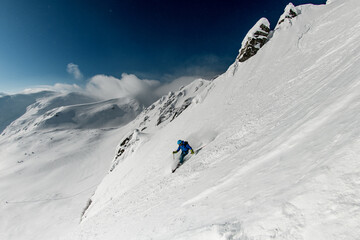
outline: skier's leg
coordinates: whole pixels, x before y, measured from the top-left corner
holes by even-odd
[[[182,152],[180,156],[180,164],[182,164],[184,160],[184,157],[188,154],[184,152]]]
[[[183,159],[184,157],[183,152],[182,152],[179,159],[179,164],[182,164],[183,163]]]

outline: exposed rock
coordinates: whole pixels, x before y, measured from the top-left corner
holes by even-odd
[[[295,7],[292,3],[289,3],[286,7],[283,14],[280,17],[275,29],[278,29],[280,25],[286,23],[286,25],[291,25],[292,23],[291,19],[292,19],[298,16],[301,12],[300,10]]]
[[[186,99],[181,107],[177,109],[176,110],[171,120],[172,121],[182,113],[185,109],[191,105],[192,101],[193,98],[190,98]]]
[[[180,107],[176,107],[177,101],[178,103],[178,98],[186,95],[185,91],[180,91],[175,98],[175,94],[169,95],[169,99],[168,100],[160,109],[160,115],[157,121],[157,126],[164,122],[165,121],[171,118],[170,122],[171,121],[172,121],[180,115],[187,107],[191,105],[193,97],[187,98]]]
[[[148,121],[150,117],[149,116],[145,116],[143,120],[139,125],[140,126],[141,126],[145,125],[147,121]]]
[[[120,144],[118,148],[117,154],[116,155],[113,161],[113,163],[110,169],[110,172],[112,172],[116,167],[119,163],[119,157],[121,157],[125,151],[130,146],[130,142],[133,138],[134,133],[139,130],[136,129],[135,132],[132,133],[128,136],[123,139]]]
[[[157,121],[157,125],[161,124],[164,121],[170,118],[175,110],[175,106],[177,101],[176,95],[172,92],[170,92],[168,96],[168,100],[159,108],[160,114],[160,115]]]
[[[87,211],[90,207],[92,203],[92,199],[90,197],[90,200],[89,198],[85,207],[82,212],[81,217],[81,221],[87,216],[85,215]]]
[[[162,97],[156,102],[147,108],[140,114],[135,119],[138,124],[137,127],[140,129],[162,126],[172,121],[177,117],[191,104],[197,102],[192,100],[198,91],[199,92],[207,87],[210,82],[203,79],[198,79],[193,82],[187,86],[182,86],[179,91],[175,92],[170,92]]]
[[[247,34],[242,43],[242,46],[237,57],[238,62],[243,62],[247,60],[256,54],[261,47],[268,41],[268,37],[270,32],[270,25],[269,21],[265,18],[261,18]]]

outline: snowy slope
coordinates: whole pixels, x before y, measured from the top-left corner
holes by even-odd
[[[180,116],[163,126],[136,131],[137,147],[107,175],[97,189],[90,205],[76,231],[60,239],[258,239],[360,239],[359,203],[360,108],[360,2],[356,0],[331,1],[323,6],[304,5],[296,7],[299,15],[278,26],[272,37],[256,55],[245,62],[232,65],[229,70],[211,83],[193,99],[193,103]],[[172,153],[178,139],[185,139],[195,148],[204,146],[198,154],[192,157],[175,173],[171,175]],[[138,128],[138,124],[133,122],[119,130],[124,139],[128,133]]]
[[[125,155],[132,154],[127,151],[122,157],[114,158],[115,151],[120,137],[125,135],[123,129],[119,128],[134,119],[132,123],[142,129],[150,129],[164,126],[180,115],[186,108],[192,104],[192,98],[207,85],[208,81],[200,79],[176,92],[170,93],[139,114],[143,107],[135,100],[128,98],[113,99],[96,103],[94,99],[81,93],[68,93],[24,94],[19,97],[9,96],[13,101],[12,107],[25,106],[17,108],[20,117],[13,116],[14,120],[6,128],[0,137],[0,217],[0,239],[47,239],[55,239],[74,229],[80,221],[90,198],[103,177],[123,159]],[[6,115],[6,107],[2,113]],[[131,143],[135,141],[135,135]]]
[[[95,103],[93,98],[79,93],[40,92],[35,94],[23,94],[0,97],[1,109],[1,116],[7,116],[9,120],[5,124],[12,121],[3,132],[0,137],[0,239],[54,239],[78,224],[84,209],[88,200],[110,167],[115,148],[118,141],[117,127],[124,125],[135,118],[142,109],[137,101],[130,99],[115,99]]]
[[[80,218],[87,201],[107,171],[113,154],[112,148],[115,148],[117,139],[111,137],[108,132],[99,130],[65,130],[67,131],[35,132],[28,135],[18,133],[12,136],[1,137],[0,142],[1,167],[0,172],[0,199],[1,203],[0,208],[1,215],[0,222],[0,239],[54,239],[78,224]]]
[[[141,106],[136,100],[128,98],[113,99],[106,101],[98,102],[92,97],[79,93],[57,93],[53,92],[50,96],[41,96],[34,99],[34,103],[24,100],[24,108],[26,105],[26,111],[12,120],[11,124],[8,125],[3,134],[9,134],[20,130],[30,132],[37,129],[52,128],[56,129],[85,128],[99,128],[104,127],[119,126],[127,123],[136,117],[141,110]],[[11,108],[15,108],[19,101],[13,101],[15,102]],[[7,115],[6,107],[2,114]]]
[[[37,99],[48,95],[52,95],[54,93],[45,91],[44,92],[40,92],[29,94],[23,94],[9,95],[1,94],[0,92],[0,133],[12,122],[21,116],[26,112],[26,108],[30,105],[36,102]]]

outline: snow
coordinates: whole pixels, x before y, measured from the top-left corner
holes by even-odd
[[[43,96],[49,95],[52,93],[48,92],[37,92],[39,93],[27,94],[5,95],[0,95],[0,133],[12,122],[21,116],[26,112],[27,107],[35,102],[37,98],[41,98]]]
[[[326,4],[330,4],[336,1],[340,1],[338,0],[327,0]]]
[[[123,123],[129,122],[137,116],[141,109],[140,105],[137,101],[130,99],[123,98],[119,99],[115,99],[102,102],[87,104],[69,106],[56,108],[48,112],[46,118],[42,120],[37,124],[44,128],[68,129],[73,128],[90,128],[119,127]]]
[[[252,239],[257,240],[274,239],[283,240],[360,239],[359,203],[360,199],[360,94],[360,14],[360,1],[347,0],[319,6],[311,5],[296,6],[301,12],[289,27],[277,29],[268,43],[254,56],[241,64],[229,66],[228,71],[212,81],[199,80],[163,97],[147,108],[132,121],[117,128],[86,128],[64,129],[35,127],[20,131],[21,123],[10,125],[0,140],[0,215],[0,235],[0,239],[62,239],[67,240],[164,239]],[[202,149],[191,157],[172,175],[171,168],[174,162],[172,154],[178,139],[187,140],[194,149]],[[20,119],[34,121],[50,111],[38,115],[27,112]],[[89,111],[81,105],[73,105],[61,109],[76,109],[78,114]],[[107,106],[106,102],[96,104],[95,112]],[[124,146],[123,156],[116,157]],[[128,144],[121,145],[131,134]],[[87,207],[90,198],[92,203]]]
[[[35,103],[30,104],[25,101],[27,108],[25,113],[20,117],[12,122],[3,132],[4,135],[21,130],[28,132],[45,129],[82,129],[94,129],[116,127],[123,125],[134,119],[142,110],[140,103],[133,99],[129,98],[121,98],[98,102],[93,98],[77,93],[69,93],[65,94],[54,94],[50,97],[46,96],[37,99],[33,99]],[[16,107],[16,104],[10,105],[10,108]]]
[[[52,239],[75,227],[79,222],[87,201],[94,192],[101,180],[108,171],[118,139],[116,127],[123,125],[134,119],[141,109],[136,101],[129,99],[114,99],[102,102],[96,102],[91,98],[78,93],[69,93],[41,92],[36,93],[7,96],[0,99],[1,107],[1,116],[6,116],[14,119],[24,111],[23,115],[11,123],[3,132],[0,138],[0,202],[0,213],[5,218],[0,218],[0,239]]]

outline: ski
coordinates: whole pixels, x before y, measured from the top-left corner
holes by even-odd
[[[178,163],[176,167],[172,170],[172,174],[173,173],[183,164]]]

